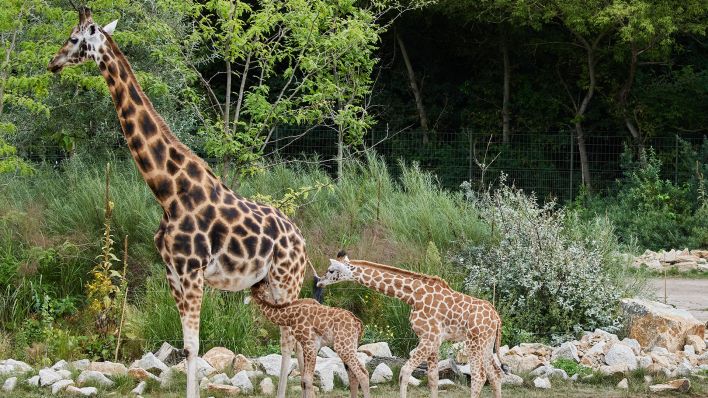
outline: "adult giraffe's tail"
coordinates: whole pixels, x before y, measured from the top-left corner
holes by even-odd
[[[508,365],[507,365],[502,362],[502,358],[500,354],[500,348],[502,333],[502,326],[500,321],[497,326],[494,351],[495,351],[498,360],[500,365],[501,370],[506,374],[509,374],[509,369]]]

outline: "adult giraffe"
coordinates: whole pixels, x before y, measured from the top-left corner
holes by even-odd
[[[200,313],[204,285],[236,292],[267,278],[275,304],[289,303],[298,297],[304,276],[307,259],[304,239],[296,226],[277,209],[241,198],[223,185],[206,164],[175,137],[142,90],[127,60],[111,37],[118,21],[114,21],[102,28],[93,22],[90,9],[82,6],[79,10],[79,22],[68,39],[48,65],[48,70],[57,74],[64,67],[94,59],[108,85],[129,150],[140,172],[164,211],[155,239],[156,246],[166,265],[168,282],[180,314],[187,362],[187,398],[199,397],[196,362],[199,351],[199,335]],[[278,395],[284,397],[290,358],[295,342],[289,327],[281,329],[281,351],[283,355]]]

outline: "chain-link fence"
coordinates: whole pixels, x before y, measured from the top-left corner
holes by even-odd
[[[358,156],[366,149],[372,149],[387,160],[393,175],[397,174],[397,162],[401,160],[408,163],[417,162],[422,169],[434,173],[443,187],[457,190],[463,181],[471,181],[477,188],[498,182],[502,172],[507,175],[507,182],[528,191],[534,191],[539,198],[555,197],[562,201],[572,200],[582,187],[581,164],[576,137],[572,131],[542,132],[527,132],[511,134],[505,144],[500,134],[479,133],[468,129],[450,132],[431,132],[425,144],[423,132],[415,130],[392,132],[376,130],[368,132],[362,145],[346,147],[345,156]],[[265,159],[292,162],[315,162],[335,176],[337,168],[337,132],[324,129],[292,129],[280,128],[275,130],[264,152]],[[607,192],[615,187],[615,182],[623,176],[623,166],[638,153],[639,145],[626,133],[604,133],[590,132],[585,139],[592,186],[595,192]],[[696,163],[708,164],[708,137],[698,134],[681,134],[647,138],[642,144],[642,148],[653,149],[662,162],[662,176],[676,183],[686,182],[695,175]],[[32,161],[56,164],[68,156],[58,147],[32,147],[18,150],[21,156]],[[117,155],[127,157],[128,152],[120,138],[114,145]],[[217,164],[217,159],[207,159],[210,163]]]

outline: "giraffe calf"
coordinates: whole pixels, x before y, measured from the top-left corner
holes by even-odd
[[[339,308],[325,306],[312,299],[299,299],[287,304],[273,304],[266,299],[269,295],[268,283],[260,282],[251,288],[251,296],[266,318],[277,325],[283,327],[290,327],[295,338],[301,345],[303,349],[304,364],[301,370],[301,378],[303,397],[308,398],[314,397],[313,380],[317,354],[321,345],[331,346],[343,362],[348,374],[351,398],[357,397],[359,385],[365,398],[369,398],[369,381],[367,369],[359,362],[356,356],[357,346],[364,328],[361,321],[349,311]]]

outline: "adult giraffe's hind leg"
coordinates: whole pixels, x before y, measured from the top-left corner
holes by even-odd
[[[495,336],[491,335],[488,340],[489,342],[482,352],[482,365],[486,375],[486,377],[489,382],[494,398],[501,398],[501,369],[497,367],[493,357],[494,356],[493,351]]]
[[[428,368],[428,385],[430,389],[430,398],[437,398],[438,394],[438,383],[439,379],[438,368],[438,350],[434,350],[430,355],[427,360]]]

